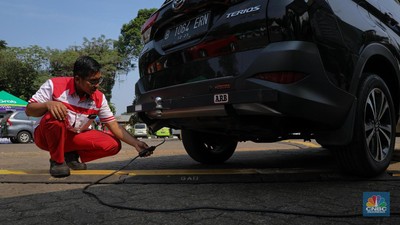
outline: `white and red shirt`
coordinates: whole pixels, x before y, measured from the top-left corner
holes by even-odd
[[[114,121],[115,117],[110,109],[104,94],[97,89],[89,98],[81,98],[76,92],[73,77],[55,77],[46,81],[28,102],[31,103],[42,103],[50,101],[55,101],[62,102],[67,108],[68,116],[67,116],[69,128],[75,132],[79,132],[87,129],[86,123],[90,122],[89,115],[97,115],[99,118],[101,123],[106,123]]]

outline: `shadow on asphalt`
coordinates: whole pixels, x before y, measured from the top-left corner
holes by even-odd
[[[222,164],[214,165],[207,165],[196,162],[186,155],[162,156],[157,156],[146,158],[139,158],[127,166],[128,160],[103,163],[95,163],[89,164],[89,169],[98,170],[117,170],[126,165],[125,170],[186,170],[193,174],[196,171],[208,171],[208,173],[194,176],[178,174],[178,175],[169,174],[168,176],[162,175],[121,177],[122,182],[129,183],[208,183],[275,182],[293,182],[316,181],[363,181],[372,180],[398,180],[398,177],[394,177],[389,173],[384,173],[376,177],[370,178],[362,178],[344,173],[339,167],[334,158],[328,150],[321,148],[313,148],[311,149],[303,149],[242,151],[236,152],[229,160]],[[231,170],[235,171],[240,170],[250,170],[255,172],[247,174],[218,174],[221,170]]]
[[[237,152],[228,160],[224,163],[215,165],[208,165],[199,163],[193,160],[188,155],[158,156],[154,156],[146,158],[139,158],[126,168],[132,170],[140,168],[141,169],[223,169],[230,169],[251,168],[256,169],[279,168],[330,168],[328,169],[337,168],[335,161],[333,157],[328,150],[322,149],[297,149],[295,150],[291,149],[289,150],[261,150],[253,151]],[[131,160],[129,160],[100,163],[93,162],[88,164],[89,169],[117,169]]]

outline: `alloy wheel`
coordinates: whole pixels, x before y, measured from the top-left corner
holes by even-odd
[[[385,160],[388,155],[390,148],[392,133],[392,119],[388,101],[383,91],[375,87],[369,94],[366,102],[364,119],[365,131],[366,142],[369,152],[374,160],[378,162]]]

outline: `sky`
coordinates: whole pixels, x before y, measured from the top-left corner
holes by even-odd
[[[70,46],[78,45],[82,45],[84,37],[90,39],[99,37],[103,35],[108,39],[118,39],[122,25],[127,23],[136,17],[139,9],[148,8],[159,8],[165,0],[0,0],[0,40],[6,41],[8,47],[27,47],[35,45],[45,48],[64,50]],[[131,104],[134,97],[134,85],[138,79],[138,72],[137,69],[126,75],[120,75],[113,89],[111,102],[116,106],[116,116],[126,112],[126,107]]]

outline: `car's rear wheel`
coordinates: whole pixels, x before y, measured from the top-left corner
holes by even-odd
[[[32,137],[30,133],[26,131],[22,131],[20,132],[19,132],[16,138],[19,143],[30,143],[32,139]]]
[[[233,154],[237,146],[238,141],[229,136],[212,134],[199,132],[188,130],[182,130],[181,133],[182,138],[182,142],[184,146],[186,151],[191,158],[198,162],[206,164],[213,164],[222,163],[229,159]]]
[[[355,123],[353,140],[351,144],[343,148],[337,149],[334,152],[338,158],[339,162],[347,172],[366,177],[370,177],[378,175],[386,170],[390,163],[394,149],[395,141],[395,129],[396,125],[395,110],[392,98],[388,88],[384,81],[377,75],[368,74],[363,81],[358,95],[357,112]]]

